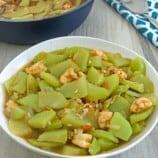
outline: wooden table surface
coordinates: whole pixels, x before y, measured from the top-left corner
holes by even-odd
[[[100,38],[114,42],[125,46],[135,51],[146,58],[158,71],[158,49],[151,44],[144,38],[126,21],[106,4],[101,0],[96,0],[92,9],[88,17],[82,25],[72,33],[69,35],[75,35],[90,36]],[[113,158],[158,158],[158,125],[151,133],[151,134],[140,143],[131,149],[119,155],[112,157]],[[39,155],[22,147],[7,136],[0,127],[0,158],[46,158]],[[24,50],[30,47],[30,46],[15,45],[6,43],[0,42],[0,71],[5,67],[7,63],[11,61],[14,57],[21,53]]]

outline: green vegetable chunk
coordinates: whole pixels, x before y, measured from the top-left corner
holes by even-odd
[[[65,145],[59,150],[61,154],[66,155],[76,156],[81,155],[87,155],[88,153],[86,149],[80,148],[76,146],[72,145]]]
[[[90,58],[89,56],[88,66],[94,67],[97,68],[102,68],[103,66],[103,61],[101,57],[99,56],[91,56]]]
[[[62,118],[61,121],[63,122],[61,123],[68,127],[79,128],[83,126],[84,125],[88,124],[88,121],[81,118],[78,114],[73,111],[69,110],[71,111],[66,112]]]
[[[61,120],[57,119],[52,119],[54,120],[50,120],[52,121],[48,124],[47,125],[46,130],[50,130],[57,129],[61,128],[63,125]]]
[[[44,147],[48,147],[52,148],[62,146],[60,145],[64,145],[61,143],[53,142],[49,142],[41,141],[34,139],[28,139],[28,142],[34,146],[40,147],[40,148]]]
[[[46,67],[47,65],[49,67],[50,66],[58,63],[64,61],[65,58],[64,55],[58,55],[49,53],[47,56],[47,58],[45,60]]]
[[[76,109],[75,110],[80,107],[80,104],[74,99],[70,100],[69,103],[68,108],[72,109]]]
[[[94,67],[90,67],[92,68],[89,68],[87,75],[87,80],[91,83],[96,85],[99,86],[103,83],[105,79],[104,74],[100,72],[96,69]]]
[[[17,18],[24,17],[30,14],[29,9],[26,7],[20,7],[15,10],[17,11],[5,13],[3,16],[6,18],[15,19]]]
[[[130,112],[130,103],[127,101],[128,100],[121,96],[118,96],[115,100],[109,107],[108,109],[113,112],[120,112],[123,116],[127,118],[128,116],[129,118]]]
[[[45,61],[46,57],[47,59],[48,53],[41,51],[43,52],[39,52],[34,58],[33,61],[34,63],[40,61]]]
[[[131,124],[139,122],[144,120],[148,118],[152,113],[154,109],[153,105],[152,107],[151,107],[146,110],[142,112],[130,115],[130,120]]]
[[[79,49],[81,49],[81,47],[75,46],[73,47],[67,47],[63,49],[56,50],[56,51],[51,53],[59,55],[64,55],[65,59],[72,58],[73,58],[73,57],[76,52],[78,52]]]
[[[122,56],[120,53],[117,53],[113,54],[107,53],[108,58],[116,67],[120,67],[127,66],[130,64],[130,59],[123,57]]]
[[[44,132],[39,136],[38,141],[42,141],[53,142],[64,144],[66,143],[68,137],[68,133],[66,129],[59,129],[55,130],[49,131]]]
[[[124,80],[123,79],[122,84],[128,85],[130,89],[131,88],[133,90],[134,90],[140,93],[144,93],[144,85],[141,83],[128,80]]]
[[[59,87],[61,85],[59,80],[54,76],[49,73],[43,72],[40,74],[40,77],[44,80],[50,85],[56,88],[57,87]]]
[[[111,128],[110,131],[111,132],[117,137],[125,141],[128,141],[130,138],[132,134],[132,128],[129,122],[125,119],[121,113],[117,112],[115,112],[111,120],[111,121],[110,125],[113,126],[119,126],[119,128],[117,129]]]
[[[21,72],[21,71],[17,73],[12,83],[10,88],[12,92],[13,91],[16,92],[20,94],[25,94],[26,90],[27,78],[27,74],[25,72]]]
[[[107,77],[106,78],[103,84],[103,88],[104,86],[107,90],[108,88],[108,92],[109,90],[110,94],[114,92],[113,91],[119,86],[119,79],[118,75],[114,74],[112,75],[111,75]]]
[[[18,5],[21,7],[25,7],[29,6],[30,0],[21,0],[20,4]]]
[[[68,104],[68,102],[63,95],[64,94],[62,94],[59,92],[54,91],[50,92],[49,92],[42,91],[38,93],[39,102],[37,103],[39,103],[39,107],[42,109],[44,109],[46,107],[52,107],[54,109],[60,109],[66,107]]]
[[[28,76],[27,74],[27,86],[26,84],[27,88],[27,94],[32,93],[36,93],[38,90],[38,85],[37,81],[34,76],[33,76],[29,74]]]
[[[26,115],[26,111],[21,108],[17,105],[18,106],[13,106],[11,109],[10,114],[10,118],[15,119],[21,119]]]
[[[82,5],[83,0],[75,0],[75,5],[76,7],[80,5],[81,3]]]
[[[83,120],[85,120],[92,125],[95,129],[99,128],[98,123],[97,116],[96,115],[96,111],[93,109],[89,109],[89,110],[83,118],[85,119]],[[93,117],[92,118],[92,116],[93,116]]]
[[[141,94],[137,92],[131,90],[127,90],[126,94],[132,97],[137,97],[137,98],[141,96]]]
[[[99,129],[95,130],[93,130],[92,133],[92,135],[98,138],[103,138],[107,140],[111,141],[115,143],[118,143],[119,141],[113,134],[112,132],[106,131]]]
[[[12,93],[11,86],[16,76],[15,75],[13,76],[7,80],[5,81],[4,86],[6,90],[6,91],[10,96]]]
[[[97,138],[97,141],[100,147],[101,147],[101,151],[105,151],[113,148],[117,146],[118,145],[108,140],[103,138],[99,138],[98,140]]]
[[[38,106],[38,95],[36,94],[29,94],[24,97],[17,100],[18,103],[22,105],[30,107],[37,112],[41,110],[40,109]]]
[[[154,91],[154,85],[152,81],[146,76],[145,76],[142,74],[135,74],[131,79],[132,81],[137,82],[144,85],[144,93],[153,93]]]
[[[45,81],[43,80],[38,80],[38,84],[41,91],[45,90],[46,89],[51,86]]]
[[[81,48],[79,48],[77,52],[74,54],[73,58],[74,62],[78,65],[82,72],[85,72],[87,70],[87,66],[89,57],[89,50]]]
[[[60,62],[56,64],[51,66],[50,70],[51,74],[57,77],[58,79],[68,68],[72,68],[76,71],[80,69],[79,68],[72,60],[68,59],[69,60],[66,60],[62,62]]]
[[[84,76],[80,78],[79,79],[68,83],[63,85],[59,90],[66,98],[81,98],[86,97],[88,93],[87,82],[85,76]]]
[[[103,87],[100,87],[90,83],[88,83],[88,92],[87,99],[94,101],[97,100],[102,99],[106,99],[109,95],[109,91]]]
[[[133,134],[137,134],[141,132],[142,131],[144,127],[138,123],[134,123],[133,125],[132,123]]]
[[[91,155],[95,155],[98,154],[101,150],[101,148],[98,142],[95,137],[94,137],[91,144],[90,143],[89,152]]]
[[[28,7],[30,13],[37,14],[42,12],[45,11],[45,8],[47,4],[43,1],[38,1],[36,5],[34,6],[32,6]]]
[[[27,123],[22,120],[17,120],[9,119],[9,128],[12,133],[18,136],[22,137],[29,136],[32,132],[32,130]]]
[[[142,73],[143,74],[147,73],[146,72],[146,67],[144,62],[141,58],[137,57],[135,58],[131,61],[131,62],[130,66],[133,71],[138,71]]]
[[[47,126],[48,122],[54,119],[56,115],[56,112],[52,110],[50,111],[44,111],[36,114],[29,119],[28,123],[31,127],[36,128],[45,128]]]

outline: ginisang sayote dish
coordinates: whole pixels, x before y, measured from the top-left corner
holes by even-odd
[[[2,41],[17,44],[27,44],[31,45],[46,40],[53,38],[58,37],[64,36],[69,34],[82,24],[86,19],[90,12],[92,8],[94,0],[0,0],[0,41]]]
[[[0,17],[3,18],[16,20],[14,19],[34,19],[41,18],[45,17],[58,15],[66,12],[73,8],[77,7],[82,4],[84,0],[0,0]]]
[[[128,58],[123,56],[119,53],[111,53],[101,50],[74,46],[56,50],[51,52],[40,52],[35,56],[33,60],[4,83],[7,95],[4,107],[4,113],[8,120],[8,125],[11,132],[16,135],[23,138],[29,143],[41,149],[65,155],[81,156],[82,155],[95,155],[106,152],[128,142],[135,136],[142,132],[147,124],[149,118],[156,107],[157,101],[154,91],[154,87],[153,83],[146,74],[146,66],[142,58],[137,57],[133,58]]]

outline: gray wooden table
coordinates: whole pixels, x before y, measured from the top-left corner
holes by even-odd
[[[74,31],[71,35],[77,35],[90,36],[105,39],[114,42],[118,43],[132,49],[142,55],[151,62],[154,67],[158,70],[158,49],[152,45],[136,31],[133,27],[101,0],[96,0],[94,4],[93,8],[90,14],[86,20],[79,28]],[[133,148],[119,155],[112,157],[113,158],[158,158],[158,125],[149,136],[139,144]],[[22,147],[11,139],[3,132],[0,127],[0,158],[46,158],[41,156]],[[30,46],[25,46],[9,44],[0,42],[0,71],[5,67],[7,63],[24,50]]]

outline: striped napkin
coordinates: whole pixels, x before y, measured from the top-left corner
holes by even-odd
[[[122,4],[120,0],[104,0],[104,1],[117,11],[117,12],[132,24],[138,31],[154,45],[157,47],[158,47],[158,28],[157,28],[142,14],[138,14],[134,13],[129,10]],[[148,5],[148,12],[147,14],[158,21],[158,0],[146,0]]]

